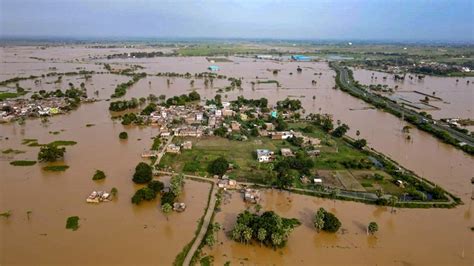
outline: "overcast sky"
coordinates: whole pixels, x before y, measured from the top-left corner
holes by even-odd
[[[305,39],[356,39],[379,40],[411,40],[474,41],[474,0],[335,0],[331,1],[305,0],[272,1],[268,0],[205,1],[195,0],[153,1],[149,0],[0,0],[0,36],[96,37],[205,37],[228,38],[282,38]]]

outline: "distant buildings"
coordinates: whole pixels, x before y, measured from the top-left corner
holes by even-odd
[[[219,67],[215,65],[212,65],[208,67],[208,70],[215,72],[220,70],[220,68]]]
[[[293,60],[303,62],[307,62],[311,61],[311,58],[307,56],[301,55],[292,55],[291,58]]]

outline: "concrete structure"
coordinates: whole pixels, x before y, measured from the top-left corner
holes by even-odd
[[[282,148],[281,151],[281,155],[285,157],[290,157],[294,156],[293,151],[292,153],[291,149],[287,148]]]
[[[274,153],[272,151],[265,149],[258,149],[256,150],[257,154],[257,158],[258,162],[268,162],[272,161],[274,157]]]
[[[307,56],[301,55],[293,55],[292,54],[291,59],[297,61],[307,62],[311,61],[311,58]]]
[[[192,149],[192,142],[190,141],[186,141],[182,144],[182,148],[185,150],[189,150]]]
[[[215,65],[212,65],[208,67],[208,70],[213,71],[219,71],[220,68],[219,67]]]
[[[167,146],[166,151],[166,152],[171,153],[177,154],[180,153],[181,147],[174,144],[171,144]]]

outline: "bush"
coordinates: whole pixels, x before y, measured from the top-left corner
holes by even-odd
[[[152,179],[152,170],[151,166],[143,162],[141,162],[136,166],[132,181],[138,184],[144,184],[150,182]]]
[[[162,194],[161,199],[161,204],[162,206],[167,203],[171,205],[173,204],[176,198],[175,194],[170,191]]]
[[[160,181],[156,180],[153,180],[149,183],[148,183],[147,187],[151,189],[156,193],[160,192],[164,188],[164,184]]]
[[[328,232],[334,233],[338,231],[341,225],[341,223],[337,217],[333,214],[329,212],[327,212],[324,208],[320,208],[316,214],[314,220],[314,224],[317,230],[322,230]]]
[[[66,229],[70,229],[74,231],[76,231],[79,227],[79,223],[78,225],[79,219],[79,217],[77,216],[72,216],[67,218],[66,227]]]
[[[96,170],[95,174],[93,176],[92,180],[101,180],[106,178],[106,176],[104,172],[100,170]]]
[[[128,133],[126,132],[120,132],[119,134],[119,138],[123,140],[128,139]]]
[[[59,159],[64,157],[65,149],[64,147],[60,148],[55,145],[49,144],[50,145],[42,146],[38,154],[38,159],[39,161],[48,162],[54,162],[58,160]]]
[[[131,200],[132,203],[138,205],[141,201],[145,200],[150,201],[156,198],[157,193],[152,189],[148,187],[144,187],[136,191],[134,195]]]

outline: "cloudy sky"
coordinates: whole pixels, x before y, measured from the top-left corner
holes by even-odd
[[[0,0],[0,35],[4,37],[19,36],[82,37],[186,37],[316,39],[405,40],[474,41],[474,0],[311,0],[276,1],[266,0],[236,0],[222,1],[200,0],[176,0],[172,1],[156,0]]]

